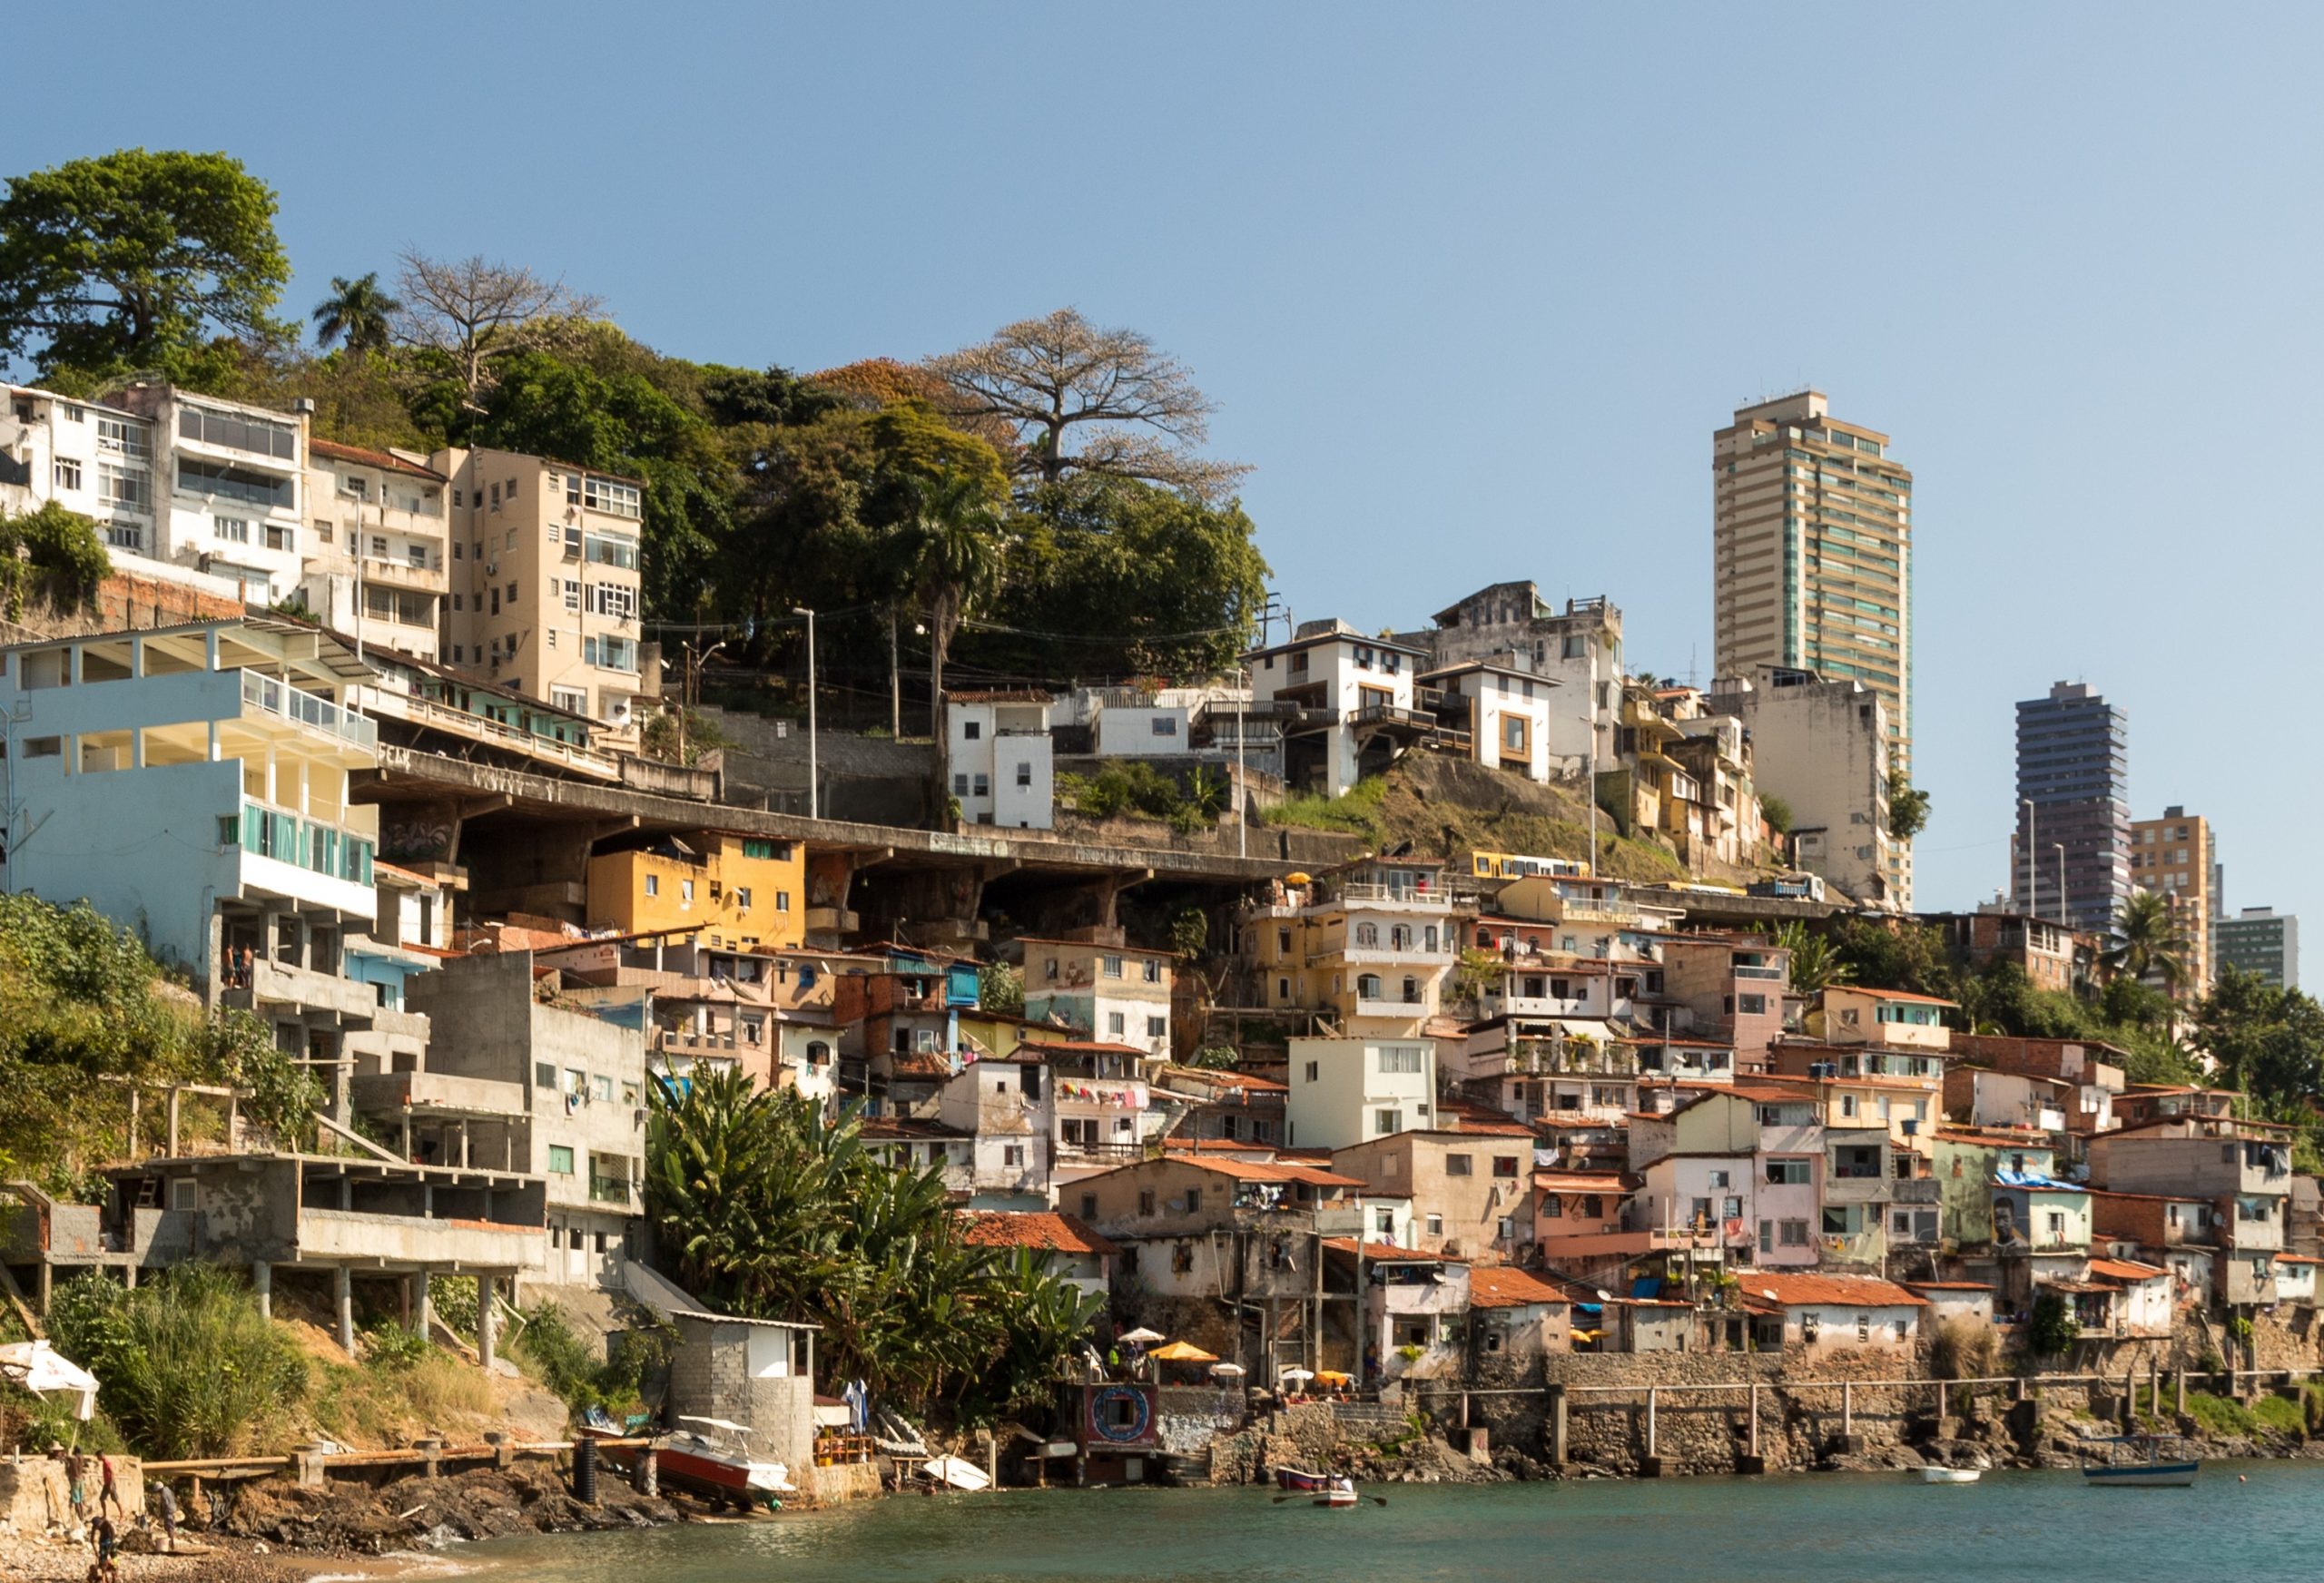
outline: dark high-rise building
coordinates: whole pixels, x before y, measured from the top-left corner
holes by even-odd
[[[2042,698],[2016,704],[2017,802],[2012,891],[2020,910],[2093,932],[2108,932],[2132,888],[2130,811],[2127,800],[2127,715],[2083,684],[2059,682]]]
[[[2298,919],[2263,908],[2244,908],[2237,918],[2217,919],[2213,932],[2215,973],[2228,967],[2256,974],[2270,983],[2286,988],[2299,988]]]

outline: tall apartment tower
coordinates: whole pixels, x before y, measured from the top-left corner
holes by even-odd
[[[2299,988],[2299,956],[2298,919],[2291,915],[2278,915],[2270,907],[2243,908],[2236,918],[2219,918],[2215,926],[2212,972],[2215,978],[2228,966],[2257,975],[2273,985],[2288,989]]]
[[[1715,675],[1748,676],[1760,665],[1809,670],[1828,680],[1856,680],[1882,699],[1895,764],[1908,767],[1912,736],[1911,474],[1889,458],[1887,435],[1830,417],[1825,395],[1811,389],[1738,409],[1732,424],[1713,437]]]
[[[2013,850],[2013,894],[2018,910],[2095,933],[2108,934],[2132,887],[2131,821],[2127,801],[2127,714],[2083,684],[2058,682],[2045,697],[2016,704],[2017,810]]]
[[[442,655],[453,667],[566,710],[623,728],[638,723],[634,703],[652,692],[642,677],[640,640],[642,487],[638,481],[524,455],[495,450],[453,448],[433,454],[428,466],[450,482],[448,604],[443,613]]]
[[[2132,828],[2132,880],[2135,886],[2158,892],[2168,900],[2174,918],[2188,942],[2188,976],[2181,989],[2181,998],[2197,999],[2208,993],[2212,976],[2213,925],[2221,910],[2215,890],[2217,862],[2212,833],[2205,818],[2188,815],[2182,805],[2169,806],[2160,819],[2133,821]]]

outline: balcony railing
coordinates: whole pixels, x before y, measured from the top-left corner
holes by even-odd
[[[594,1175],[589,1178],[589,1197],[594,1202],[627,1205],[633,1201],[630,1185],[625,1178]]]
[[[241,674],[241,692],[244,703],[366,749],[377,748],[376,723],[317,696],[246,668]]]
[[[1732,968],[1733,976],[1739,979],[1779,981],[1785,978],[1785,969],[1768,967],[1738,964]]]

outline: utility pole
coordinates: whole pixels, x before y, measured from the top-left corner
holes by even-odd
[[[807,624],[808,673],[808,712],[810,762],[810,819],[820,819],[817,726],[815,629],[815,611],[805,607],[793,607],[793,614],[805,616]]]
[[[899,659],[898,614],[891,608],[888,615],[891,668],[891,740],[901,742],[901,688]]]
[[[2024,856],[2026,877],[2025,906],[2028,916],[2039,919],[2037,878],[2038,847],[2036,843],[2035,808],[2032,798],[2022,799],[2026,819],[2026,830]]]

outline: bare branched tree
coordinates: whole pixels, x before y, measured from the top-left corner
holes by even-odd
[[[487,261],[479,255],[458,261],[434,260],[413,251],[399,255],[398,337],[407,344],[441,353],[456,363],[467,399],[473,402],[492,381],[492,364],[518,351],[556,345],[586,322],[603,314],[602,300],[568,290],[561,280],[545,280],[527,268]]]
[[[1075,471],[1140,479],[1212,499],[1227,491],[1249,470],[1248,466],[1204,458],[1190,448],[1206,438],[1206,418],[1215,408],[1184,367],[1136,330],[1094,327],[1075,309],[1063,309],[1046,317],[1007,325],[991,340],[931,359],[964,414],[1001,419],[1015,427],[1020,447],[1013,463],[1017,473],[1052,483]]]

